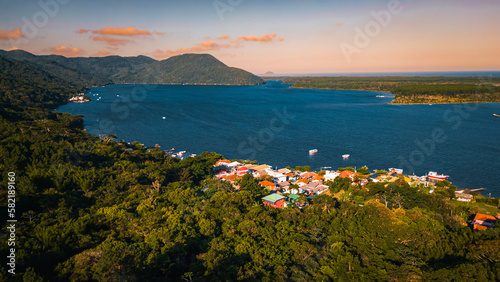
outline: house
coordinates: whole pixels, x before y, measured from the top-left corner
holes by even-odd
[[[295,184],[299,185],[299,187],[303,187],[301,186],[305,185],[309,183],[309,180],[306,178],[301,178],[303,179],[299,179],[298,182],[297,180]]]
[[[251,170],[256,172],[258,171],[265,170],[271,168],[270,166],[263,164],[265,165],[261,165],[249,168]]]
[[[367,177],[367,180],[371,180],[370,179],[374,182],[379,182],[381,178],[381,175],[377,173],[373,173]]]
[[[340,173],[332,171],[326,171],[325,175],[324,176],[325,181],[334,181],[336,177],[340,176]]]
[[[403,169],[391,168],[388,169],[388,174],[391,175],[402,175],[403,173]]]
[[[339,173],[339,177],[345,178],[349,178],[352,182],[354,179],[354,177],[355,173],[351,171],[347,170],[341,172],[339,171],[336,172]]]
[[[274,180],[274,181],[278,183],[287,181],[288,177],[285,174],[269,169],[267,171],[268,175],[273,176]]]
[[[216,167],[227,167],[229,163],[230,165],[231,161],[229,160],[223,159],[225,160],[221,160],[217,161],[215,165],[213,166]]]
[[[262,188],[266,187],[272,190],[276,190],[277,186],[275,183],[265,180],[258,183]]]
[[[493,216],[489,215],[482,214],[478,213],[475,217],[473,222],[472,223],[474,227],[474,230],[482,231],[487,229],[489,227],[494,227],[497,220],[497,218]]]
[[[316,182],[310,182],[310,183],[301,187],[301,189],[305,192],[302,192],[310,196],[311,195],[319,195],[327,191],[328,191],[329,187],[320,183]]]
[[[300,175],[302,176],[300,177],[309,179],[319,176],[316,173],[312,172],[305,172]]]
[[[281,168],[283,169],[279,169],[278,172],[287,175],[285,174],[291,173],[291,170],[286,168]]]
[[[237,174],[238,176],[242,176],[248,173],[248,168],[244,166],[245,167],[241,167],[237,169]]]
[[[274,208],[283,208],[287,207],[286,200],[285,202],[286,197],[283,196],[278,194],[271,194],[262,198],[263,204],[266,206],[270,206]]]
[[[281,182],[277,184],[278,187],[283,190],[288,190],[288,189],[290,186],[291,185],[290,182],[286,181],[285,182]]]
[[[458,201],[467,202],[469,202],[473,200],[474,196],[466,192],[464,191],[466,190],[457,190],[459,191],[455,191],[455,195]]]
[[[252,175],[253,175],[254,178],[258,178],[263,176],[268,175],[268,174],[267,170],[263,169],[265,170],[254,171]]]

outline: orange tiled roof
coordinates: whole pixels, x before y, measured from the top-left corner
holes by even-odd
[[[272,187],[276,186],[276,184],[272,182],[265,180],[260,182],[259,181],[259,185],[263,187],[267,187],[271,186]]]
[[[303,178],[299,180],[298,179],[297,183],[303,183],[308,184],[309,182],[310,181],[306,178]]]
[[[354,175],[355,173],[351,171],[346,170],[341,172],[340,173],[340,177],[347,178],[348,178]]]
[[[498,219],[494,217],[494,216],[477,213],[474,219],[475,220],[482,220],[480,221],[491,220],[495,221]]]
[[[316,173],[312,172],[307,172],[303,174],[302,177],[304,178],[317,177],[318,175]]]

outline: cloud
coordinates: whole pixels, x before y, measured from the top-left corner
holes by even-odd
[[[222,40],[229,39],[229,36],[227,35],[223,35],[216,38]]]
[[[107,28],[92,30],[84,29],[80,29],[75,33],[79,33],[79,34],[91,32],[93,34],[107,35],[126,36],[134,36],[147,35],[149,36],[153,34],[158,35],[162,35],[166,33],[164,33],[155,31],[151,32],[146,30],[139,30],[133,27],[122,28],[110,27],[105,27]]]
[[[110,56],[115,55],[115,54],[105,50],[99,50],[96,54],[97,58],[98,57]]]
[[[223,48],[237,48],[240,46],[236,44],[232,45],[228,43],[220,44],[222,43],[217,43],[214,41],[206,41],[201,43],[200,43],[192,47],[182,48],[180,48],[176,50],[170,50],[164,51],[157,49],[155,54],[157,57],[164,58],[173,56],[185,53],[204,52],[204,51],[219,50]]]
[[[336,24],[337,27],[341,27],[343,24],[339,22],[339,23]]]
[[[81,34],[86,33],[92,30],[84,29],[78,29],[80,30],[76,31],[76,33]]]
[[[236,39],[247,41],[267,42],[271,42],[275,40],[277,35],[275,33],[271,34],[266,34],[262,36],[258,37],[254,36],[256,35],[244,36],[240,36]],[[280,38],[277,40],[281,41],[284,41],[284,38]]]
[[[0,40],[4,40],[15,39],[23,37],[25,37],[20,28],[19,28],[9,31],[8,29],[2,30],[0,30]]]
[[[106,42],[109,46],[117,46],[126,45],[126,44],[135,42],[134,40],[124,39],[120,39],[114,38],[107,36],[91,36],[92,40],[95,41],[102,41]]]
[[[50,48],[50,50],[53,54],[60,55],[67,57],[73,57],[82,55],[84,52],[82,49],[74,47],[74,48],[67,47],[63,45],[59,46]]]
[[[8,49],[7,50],[7,51],[20,50],[20,48],[16,47],[12,47]]]

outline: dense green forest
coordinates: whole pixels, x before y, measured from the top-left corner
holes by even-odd
[[[241,69],[229,67],[211,55],[207,54],[187,54],[176,56],[160,61],[145,56],[129,57],[114,56],[100,57],[84,57],[68,58],[57,55],[44,55],[38,56],[22,50],[6,51],[0,49],[0,57],[12,59],[23,62],[43,71],[68,83],[87,87],[92,86],[100,86],[113,83],[121,84],[125,83],[148,84],[201,84],[212,85],[216,84],[223,85],[256,85],[266,83],[261,78]]]
[[[158,150],[145,148],[138,143],[128,144],[108,136],[96,137],[84,132],[82,117],[47,110],[64,101],[63,97],[79,88],[42,71],[11,59],[3,62],[1,75],[0,140],[1,221],[7,221],[8,173],[14,171],[16,196],[15,209],[16,226],[15,237],[15,276],[7,272],[10,268],[5,262],[11,247],[7,245],[8,229],[2,228],[0,254],[3,259],[0,268],[0,281],[219,281],[240,280],[263,281],[495,281],[500,280],[500,227],[474,233],[464,222],[478,211],[468,206],[457,207],[449,202],[451,195],[446,188],[431,195],[412,188],[402,179],[388,185],[369,183],[366,188],[354,185],[346,178],[329,183],[331,193],[345,190],[344,196],[338,198],[328,195],[317,196],[305,207],[279,210],[263,206],[259,198],[266,193],[249,174],[240,181],[241,191],[234,191],[230,184],[212,178],[212,166],[222,155],[206,152],[194,158],[175,159]],[[375,196],[378,200],[362,201]],[[22,77],[15,72],[27,72]]]
[[[395,99],[390,103],[397,104],[457,103],[472,102],[500,102],[500,78],[496,77],[273,77],[273,79],[283,80],[286,84],[293,84],[293,87],[302,88],[334,89],[345,90],[363,90],[389,92],[396,95]]]

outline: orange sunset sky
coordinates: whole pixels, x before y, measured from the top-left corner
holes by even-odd
[[[160,60],[183,53],[210,53],[228,65],[242,68],[258,74],[270,71],[282,73],[391,72],[500,70],[500,0],[486,0],[358,1],[322,1],[316,0],[290,1],[230,0],[200,1],[196,0],[176,1],[99,1],[53,0],[23,1],[0,1],[0,50],[22,49],[37,54],[57,54],[69,57],[80,56],[106,56],[111,55],[130,56],[145,55]]]

